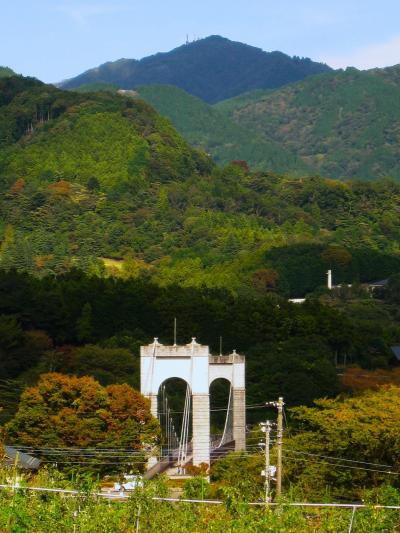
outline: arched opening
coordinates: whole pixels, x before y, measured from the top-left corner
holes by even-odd
[[[164,381],[159,387],[157,399],[157,407],[158,417],[161,429],[162,438],[161,443],[161,455],[164,456],[175,454],[179,448],[183,446],[183,453],[187,454],[189,450],[185,449],[192,437],[192,412],[191,391],[186,381],[180,378],[173,377]]]
[[[210,392],[210,432],[211,440],[214,445],[218,445],[220,442],[226,428],[227,418],[229,423],[229,415],[232,411],[232,402],[230,397],[231,385],[230,380],[223,378],[216,378],[210,385],[209,394]]]

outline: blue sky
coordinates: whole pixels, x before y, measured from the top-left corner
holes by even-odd
[[[1,14],[0,53],[0,65],[6,65],[23,74],[35,76],[47,82],[58,81],[78,74],[87,69],[120,57],[139,58],[161,51],[167,51],[184,43],[187,33],[190,39],[216,34],[259,47],[267,51],[280,50],[291,55],[307,56],[327,63],[335,67],[355,66],[361,69],[400,63],[400,0],[338,0],[334,1],[312,0],[125,0],[0,0]]]

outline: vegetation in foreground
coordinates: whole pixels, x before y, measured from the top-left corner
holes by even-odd
[[[297,533],[312,532],[329,532],[336,533],[348,530],[352,511],[348,509],[333,510],[329,509],[302,509],[283,506],[276,509],[251,508],[236,490],[226,491],[223,505],[215,505],[161,502],[152,500],[152,496],[164,496],[168,494],[165,486],[162,481],[147,484],[143,490],[137,489],[128,500],[123,502],[107,501],[93,495],[91,491],[97,487],[77,485],[82,492],[78,497],[21,490],[0,489],[0,529],[14,533],[21,532],[63,531],[122,533],[138,530],[153,532],[162,531],[166,533],[208,531],[216,533],[231,531],[243,532],[276,531]],[[381,510],[374,507],[374,503],[389,504],[399,503],[399,492],[386,490],[374,495],[370,494],[367,501],[367,508],[356,512],[353,532],[358,533],[368,531],[372,532],[397,532],[399,524],[399,513],[395,510]],[[36,485],[54,487],[55,481],[44,472],[37,477]],[[5,480],[3,473],[1,481]]]

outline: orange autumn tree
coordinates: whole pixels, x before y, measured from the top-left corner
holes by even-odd
[[[43,453],[45,460],[59,464],[78,465],[99,470],[98,465],[106,465],[99,468],[104,471],[117,470],[128,465],[139,467],[144,465],[145,457],[140,453],[155,445],[159,436],[159,422],[150,414],[150,402],[137,391],[125,384],[116,384],[103,387],[93,378],[88,376],[81,377],[71,376],[55,373],[48,373],[41,376],[37,386],[28,388],[23,392],[16,415],[5,427],[7,441],[11,444],[29,447]]]
[[[341,380],[344,387],[349,390],[354,391],[360,391],[368,389],[376,389],[383,385],[393,384],[399,386],[400,386],[400,368],[395,368],[390,370],[384,369],[367,370],[359,367],[350,367],[345,370]]]

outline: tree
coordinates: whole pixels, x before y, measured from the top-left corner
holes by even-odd
[[[324,250],[321,254],[321,258],[328,266],[333,267],[337,265],[344,267],[348,265],[352,261],[352,256],[350,252],[344,248],[340,246],[330,246]]]
[[[263,344],[253,347],[246,353],[247,357],[248,392],[255,401],[264,401],[268,398],[274,398],[282,395],[290,405],[297,405],[302,404],[311,405],[314,399],[323,396],[335,396],[340,390],[336,372],[333,363],[333,355],[327,344],[317,337],[310,335],[306,338],[293,338],[279,343]],[[306,316],[301,327],[306,327]]]
[[[100,183],[98,179],[96,177],[92,176],[88,178],[87,185],[87,189],[90,191],[96,191],[100,189]]]
[[[262,454],[252,456],[238,451],[238,453],[231,453],[216,462],[211,469],[211,480],[215,483],[214,488],[216,498],[224,496],[224,489],[233,487],[239,490],[241,499],[249,501],[259,498],[262,493],[263,487],[263,479],[260,474],[265,463]]]
[[[291,409],[291,415],[296,427],[296,434],[286,441],[286,474],[292,482],[297,482],[306,493],[321,497],[328,486],[334,495],[351,498],[360,497],[363,488],[377,486],[388,483],[399,486],[398,476],[391,475],[390,472],[398,472],[400,467],[400,442],[398,437],[400,424],[400,386],[384,386],[354,397],[316,400],[315,407],[299,407]]]
[[[92,308],[90,304],[86,302],[82,308],[81,314],[77,322],[77,327],[76,325],[77,333],[77,338],[81,341],[90,341],[92,337],[93,332],[92,323]]]
[[[24,349],[25,343],[25,335],[18,321],[12,316],[0,315],[0,355],[1,377],[6,378],[15,377],[23,369],[24,363],[28,363],[29,356]]]
[[[394,275],[390,277],[386,288],[384,292],[385,294],[385,299],[392,303],[396,304],[400,304],[400,273]]]
[[[74,374],[79,376],[90,375],[100,382],[103,386],[115,383],[126,383],[132,385],[139,385],[139,358],[134,356],[128,349],[120,348],[105,348],[95,345],[86,345],[73,350],[70,353],[67,360],[62,362],[63,366],[59,371]]]
[[[345,370],[342,379],[343,386],[347,389],[353,392],[358,391],[362,391],[366,389],[379,389],[379,387],[383,385],[394,384],[400,386],[400,368],[395,368],[390,370],[382,369],[368,370],[358,367],[350,367]]]
[[[279,279],[278,273],[274,269],[268,268],[270,269],[260,269],[256,271],[252,274],[252,281],[254,286],[260,293],[276,289],[277,283]]]
[[[158,421],[150,414],[150,402],[137,391],[125,384],[103,387],[91,377],[82,377],[68,376],[56,373],[48,373],[41,376],[37,386],[28,388],[23,392],[16,415],[4,428],[8,442],[26,446],[66,448],[74,447],[87,448],[112,448],[119,447],[141,451],[147,446],[153,446],[157,441],[159,434]],[[113,470],[129,466],[143,468],[145,461],[142,455],[127,454],[117,457],[113,460],[101,452],[95,456],[102,470]],[[91,459],[87,460],[76,452],[74,457],[70,459],[70,467],[74,460],[93,469],[97,466]],[[66,464],[49,451],[46,455],[47,459]]]

